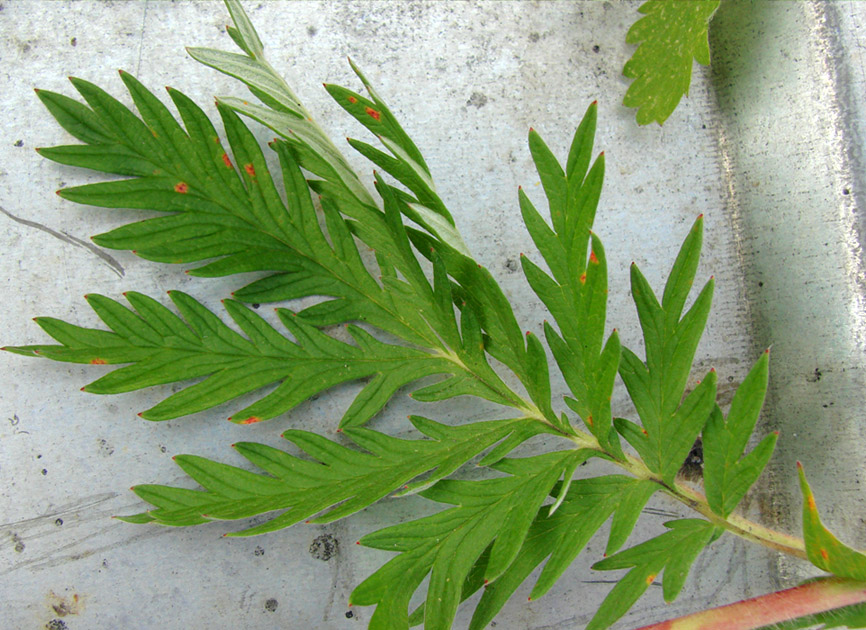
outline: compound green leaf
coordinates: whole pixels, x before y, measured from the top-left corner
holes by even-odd
[[[248,536],[277,530],[307,519],[315,523],[326,523],[351,515],[401,487],[403,493],[414,492],[451,474],[466,462],[499,441],[518,431],[526,440],[525,419],[490,421],[452,428],[417,416],[410,420],[420,432],[433,439],[406,440],[394,438],[365,428],[345,428],[344,434],[364,451],[348,448],[309,431],[289,430],[282,435],[314,459],[303,459],[263,444],[243,442],[233,445],[237,452],[264,472],[256,473],[191,455],[179,455],[175,459],[179,466],[205,490],[194,490],[154,485],[140,485],[132,488],[137,495],[155,507],[147,512],[120,518],[129,522],[153,522],[165,525],[181,526],[201,524],[213,520],[235,520],[280,511],[261,524],[229,535]],[[429,471],[428,477],[411,484],[411,480]]]
[[[582,451],[565,451],[524,459],[502,461],[494,467],[509,476],[481,481],[442,481],[421,494],[427,498],[456,506],[431,516],[391,527],[361,538],[362,545],[400,553],[352,591],[352,604],[377,605],[369,626],[375,629],[406,628],[409,622],[408,608],[410,599],[425,577],[430,574],[424,613],[425,630],[449,630],[463,594],[463,586],[482,554],[492,544],[484,579],[493,580],[509,565],[518,554],[535,515],[554,485],[574,460],[586,459],[589,453]]]
[[[712,369],[691,393],[684,397],[695,353],[706,323],[712,299],[713,279],[709,280],[686,313],[682,314],[696,272],[702,237],[702,216],[699,216],[680,250],[667,282],[661,304],[636,265],[631,268],[632,292],[645,342],[646,364],[628,349],[623,349],[619,372],[627,388],[641,420],[641,427],[622,419],[616,421],[616,428],[640,454],[651,471],[659,473],[666,482],[672,482],[715,405],[716,374]]]
[[[623,67],[623,75],[633,80],[622,103],[628,107],[638,108],[637,123],[643,125],[655,121],[661,124],[670,116],[683,96],[688,94],[692,71],[693,59],[704,65],[710,65],[710,54],[707,31],[709,22],[719,5],[719,0],[648,0],[638,10],[645,15],[630,28],[626,37],[627,43],[639,45],[632,57]]]
[[[650,495],[659,488],[658,484],[617,475],[575,480],[570,484],[565,497],[555,512],[550,505],[540,510],[528,532],[520,551],[504,573],[497,579],[485,585],[485,590],[470,623],[470,630],[480,630],[488,625],[513,593],[543,561],[548,560],[531,593],[531,599],[537,599],[546,593],[585,547],[597,530],[614,514],[608,549],[613,550],[624,542]],[[561,488],[554,488],[553,494],[561,492]]]
[[[37,324],[63,345],[43,345],[5,348],[10,351],[62,361],[96,364],[132,364],[109,373],[83,388],[90,393],[113,394],[158,385],[207,377],[202,381],[186,387],[140,415],[149,420],[166,420],[208,409],[275,383],[277,388],[230,418],[237,423],[251,423],[276,417],[313,395],[337,384],[366,377],[372,377],[343,417],[341,426],[361,425],[378,412],[399,388],[425,376],[452,372],[453,363],[416,349],[384,343],[358,327],[347,328],[356,345],[332,338],[285,309],[277,310],[281,320],[294,338],[292,342],[255,313],[234,300],[223,301],[228,314],[248,337],[236,333],[197,301],[182,292],[168,293],[183,317],[177,316],[154,299],[132,292],[125,294],[134,311],[100,295],[86,296],[89,304],[112,332],[83,328],[51,318],[36,318]]]
[[[774,450],[777,434],[773,433],[767,436],[747,455],[743,457],[744,450],[754,430],[767,391],[769,351],[765,351],[735,393],[727,419],[723,417],[721,410],[716,406],[704,428],[702,436],[704,486],[708,502],[712,510],[723,517],[728,517],[748,490],[761,474]]]
[[[587,626],[587,630],[602,630],[608,627],[628,611],[637,600],[655,580],[660,572],[664,571],[662,587],[665,601],[670,602],[676,598],[683,586],[691,565],[699,553],[724,531],[701,519],[682,519],[665,523],[670,531],[648,541],[607,558],[592,566],[597,570],[631,569],[619,581],[604,600],[593,618]]]

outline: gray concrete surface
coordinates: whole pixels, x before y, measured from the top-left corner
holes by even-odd
[[[728,398],[762,348],[773,345],[771,396],[762,427],[782,431],[777,457],[747,509],[757,519],[797,533],[794,460],[805,462],[827,520],[848,540],[866,547],[863,522],[864,336],[861,225],[864,216],[863,109],[866,4],[854,3],[726,1],[712,32],[713,69],[696,68],[691,92],[664,127],[639,128],[620,102],[628,84],[619,73],[631,50],[623,40],[639,4],[628,2],[247,2],[270,58],[335,138],[365,135],[320,90],[322,80],[358,87],[344,59],[348,54],[366,71],[422,150],[470,248],[497,275],[526,329],[539,329],[545,311],[518,272],[517,254],[534,252],[517,210],[516,189],[521,183],[541,205],[542,195],[526,146],[526,130],[533,125],[561,157],[588,102],[600,100],[597,147],[606,151],[608,176],[596,228],[606,245],[611,271],[610,320],[631,347],[641,346],[628,293],[628,265],[634,259],[657,288],[696,214],[706,216],[705,252],[698,277],[715,276],[718,290],[695,376],[715,365]],[[419,499],[387,500],[352,519],[327,526],[300,526],[254,539],[222,539],[222,524],[184,530],[130,526],[108,518],[142,507],[126,487],[143,482],[186,483],[169,458],[188,451],[238,464],[227,445],[241,439],[278,444],[277,434],[289,426],[331,432],[354,389],[349,386],[304,404],[285,418],[248,428],[228,424],[223,409],[156,425],[134,416],[166,395],[167,388],[99,398],[78,391],[100,368],[34,361],[2,354],[0,364],[0,627],[13,629],[206,628],[364,628],[371,610],[346,608],[348,594],[385,556],[352,544],[364,533],[431,508]],[[191,280],[181,268],[155,265],[125,252],[95,250],[87,237],[126,222],[132,213],[95,210],[61,201],[52,191],[101,178],[40,159],[32,149],[70,141],[33,96],[34,86],[73,94],[67,74],[92,80],[127,102],[116,69],[127,69],[154,90],[171,84],[209,108],[213,94],[242,94],[239,85],[194,62],[182,50],[187,45],[233,48],[223,29],[228,14],[218,2],[41,2],[20,0],[0,2],[0,237],[1,345],[43,341],[31,316],[52,315],[83,324],[97,323],[80,296],[94,291],[116,298],[131,288],[155,296],[179,287],[214,307],[238,280]],[[792,584],[812,571],[725,536],[693,568],[694,577],[675,604],[665,605],[656,587],[616,626],[623,629]],[[527,583],[496,619],[497,629],[581,629],[609,588],[613,575],[588,571],[604,544],[599,537],[544,599],[526,604]],[[632,541],[658,534],[663,521],[687,512],[659,498],[648,509]],[[386,431],[405,432],[405,413],[432,411],[401,398],[375,424]],[[436,409],[439,420],[492,417],[494,409],[457,400]],[[613,403],[619,416],[633,414],[622,389]],[[454,627],[465,627],[472,611],[464,609]],[[332,555],[321,553],[324,542],[337,542]]]

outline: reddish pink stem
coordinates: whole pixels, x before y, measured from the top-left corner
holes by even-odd
[[[806,616],[850,605],[866,602],[866,582],[836,577],[823,579],[789,589],[765,595],[640,628],[637,630],[752,630],[768,625],[797,619]]]

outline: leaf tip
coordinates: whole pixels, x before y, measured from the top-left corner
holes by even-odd
[[[777,430],[775,431],[773,431],[772,434],[778,437],[780,434],[781,433]]]

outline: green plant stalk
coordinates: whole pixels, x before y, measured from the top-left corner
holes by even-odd
[[[724,518],[713,512],[703,494],[680,483],[668,484],[657,474],[650,471],[646,464],[636,457],[626,454],[625,459],[620,459],[613,453],[606,450],[593,435],[572,427],[571,433],[565,431],[550,421],[536,404],[521,397],[508,387],[497,392],[504,397],[515,401],[514,408],[518,410],[528,419],[542,423],[548,429],[571,441],[579,449],[589,449],[595,451],[636,478],[651,481],[660,485],[665,494],[686,505],[714,524],[750,542],[808,561],[803,539],[771,529],[735,513]],[[442,353],[442,356],[450,360],[463,369],[469,369],[458,357],[450,353]],[[494,383],[485,383],[493,388]],[[483,380],[482,375],[477,375],[478,379]]]

